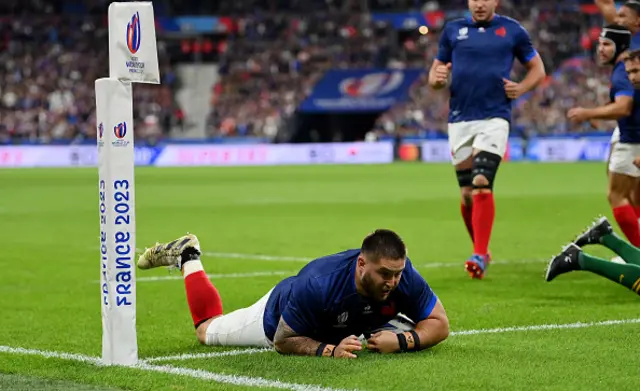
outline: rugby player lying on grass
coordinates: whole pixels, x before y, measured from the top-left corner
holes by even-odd
[[[253,305],[223,315],[221,297],[205,273],[200,258],[201,253],[198,238],[191,233],[169,243],[158,244],[144,252],[138,260],[138,268],[145,269],[163,266],[179,268],[184,276],[187,299],[199,342],[208,345],[270,347],[283,354],[356,358],[365,339],[369,350],[383,353],[417,351],[429,348],[445,340],[449,333],[449,322],[442,304],[430,287],[408,259],[404,242],[394,231],[379,229],[365,238],[360,249],[354,249],[323,257],[310,262],[295,276],[284,279]],[[401,322],[408,317],[411,322]]]

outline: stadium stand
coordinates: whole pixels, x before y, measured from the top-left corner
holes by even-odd
[[[153,3],[159,16],[205,14],[229,17],[228,29],[199,37],[172,34],[160,28],[158,36],[163,82],[161,86],[135,86],[136,137],[153,143],[168,137],[258,137],[274,141],[294,120],[296,109],[328,69],[429,67],[437,50],[438,27],[423,36],[414,25],[405,31],[371,16],[378,12],[427,12],[443,16],[435,21],[440,25],[446,16],[463,14],[465,1],[429,2],[409,0],[401,1],[376,0],[339,2],[330,0],[241,0],[230,2],[168,1]],[[9,0],[0,6],[0,143],[39,143],[92,141],[95,136],[93,80],[108,73],[104,12],[109,2],[102,0],[90,0],[71,2],[38,0],[21,1]],[[530,32],[545,62],[549,76],[544,86],[518,101],[514,113],[514,132],[523,136],[594,131],[589,125],[574,127],[565,120],[566,109],[577,104],[586,105],[606,101],[608,86],[607,72],[598,68],[592,60],[601,20],[589,7],[579,7],[579,2],[535,1],[502,1],[501,13],[517,17]],[[414,84],[407,102],[397,105],[378,117],[369,136],[374,137],[405,135],[439,138],[446,128],[446,92],[434,93],[423,80]],[[198,92],[196,102],[180,97],[180,88],[192,88],[177,69],[185,63],[201,63],[214,62],[219,76],[203,89],[208,96]],[[205,114],[200,125],[188,111],[205,100]],[[513,77],[517,79],[523,67],[516,67]],[[26,12],[40,16],[18,17]],[[610,124],[601,124],[600,129],[611,129]],[[202,127],[198,132],[188,132],[193,127]],[[213,55],[203,60],[205,52]]]

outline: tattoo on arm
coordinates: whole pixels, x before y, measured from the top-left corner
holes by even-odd
[[[316,341],[311,338],[298,335],[281,317],[274,337],[274,344],[276,349],[279,353],[286,354],[307,355],[314,356],[321,342]]]

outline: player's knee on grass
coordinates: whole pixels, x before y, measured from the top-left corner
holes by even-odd
[[[483,151],[479,151],[473,158],[472,178],[472,187],[474,191],[492,191],[497,171],[501,161],[501,157],[495,154]]]
[[[207,343],[207,330],[209,327],[210,323],[216,318],[211,318],[202,323],[197,326],[196,331],[196,335],[198,340],[201,344],[206,345]]]

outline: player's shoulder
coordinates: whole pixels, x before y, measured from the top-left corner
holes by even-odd
[[[611,78],[614,79],[628,79],[628,76],[623,62],[619,60],[614,66],[612,72]]]
[[[458,18],[452,19],[446,22],[443,29],[443,32],[446,32],[448,30],[452,30],[461,28],[467,26],[469,23],[468,19],[463,17]]]
[[[509,29],[508,31],[514,31],[520,33],[528,34],[526,28],[517,20],[508,16],[500,15],[496,14],[498,21],[499,25],[503,26]]]
[[[521,23],[517,20],[511,17],[505,15],[497,14],[496,15],[499,23],[501,23],[505,25],[513,25],[520,28],[524,29],[524,28]]]
[[[343,275],[345,271],[350,269],[360,253],[360,249],[350,249],[341,252],[318,258],[312,261],[303,268],[298,275],[300,277],[319,280],[329,279],[334,276]]]

